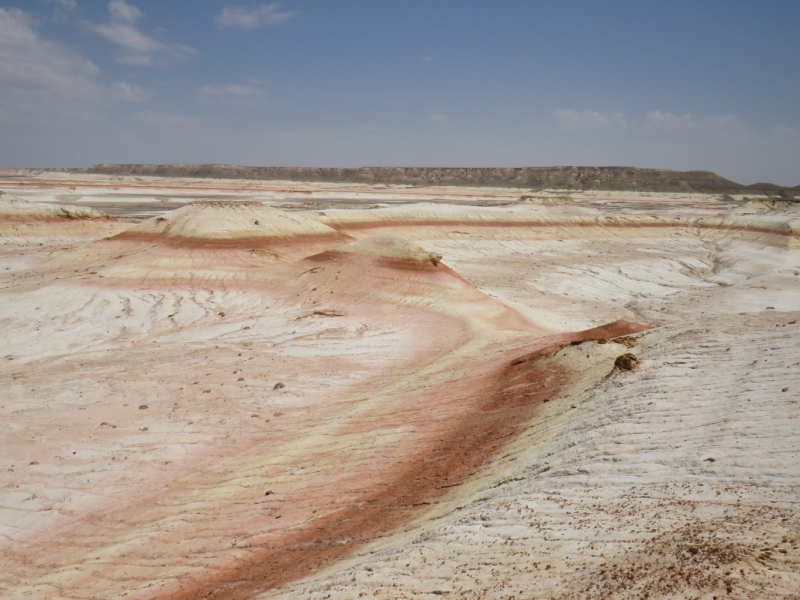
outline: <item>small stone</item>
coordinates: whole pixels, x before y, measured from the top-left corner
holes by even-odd
[[[147,405],[144,404],[139,406],[139,410],[143,410],[148,409],[148,405]]]
[[[615,367],[621,370],[630,371],[636,368],[639,363],[639,359],[634,355],[630,353],[626,353],[617,357],[615,361]]]

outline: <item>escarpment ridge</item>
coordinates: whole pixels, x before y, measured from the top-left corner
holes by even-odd
[[[799,189],[767,184],[741,185],[708,171],[678,171],[629,167],[581,167],[577,166],[506,168],[369,167],[347,168],[279,167],[257,167],[211,164],[202,165],[190,164],[151,165],[145,164],[101,164],[81,171],[89,174],[230,179],[279,180],[302,182],[316,182],[436,186],[507,187],[533,190],[552,189],[579,190],[611,190],[667,192],[671,191],[728,194],[761,193],[769,195],[777,194],[793,197]]]

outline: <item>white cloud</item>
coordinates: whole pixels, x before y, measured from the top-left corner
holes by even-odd
[[[37,122],[52,116],[69,116],[73,118],[91,118],[99,108],[121,100],[139,102],[147,98],[147,94],[142,88],[122,82],[106,85],[100,82],[101,70],[94,64],[60,43],[39,38],[34,28],[34,22],[30,15],[18,9],[0,9],[0,88],[3,92],[0,96],[0,121],[22,123]]]
[[[76,0],[54,0],[56,4],[60,7],[65,10],[73,10],[77,8],[78,4]]]
[[[562,128],[574,130],[585,129],[598,129],[625,128],[627,123],[622,113],[618,112],[614,113],[602,113],[590,110],[580,111],[565,109],[557,109],[553,114]]]
[[[262,5],[258,8],[252,9],[241,7],[224,7],[221,12],[215,19],[216,25],[218,29],[232,28],[239,29],[253,29],[269,25],[278,25],[288,21],[296,16],[299,13],[290,11],[279,11],[279,3],[273,3],[268,5]]]
[[[139,86],[123,82],[116,82],[111,85],[111,88],[116,98],[127,101],[136,103],[140,103],[145,101],[151,97],[151,94]]]
[[[64,23],[68,21],[68,15],[73,11],[78,8],[78,4],[76,0],[39,0],[46,5],[55,5],[51,18],[52,22],[59,23]]]
[[[267,94],[263,90],[256,87],[229,84],[227,85],[205,85],[198,88],[197,93],[200,101],[205,104],[223,104],[243,106],[258,106],[265,105],[267,100]]]
[[[143,17],[142,11],[137,7],[128,4],[123,0],[111,0],[108,5],[111,21],[105,24],[89,24],[90,29],[107,40],[121,47],[125,52],[116,56],[116,61],[123,64],[142,66],[163,65],[171,62],[183,60],[195,52],[192,48],[172,43],[164,42],[151,38],[145,34],[134,24]]]
[[[716,115],[709,117],[706,121],[707,125],[715,128],[726,129],[742,129],[745,127],[741,119],[733,115]]]
[[[128,23],[119,21],[112,21],[112,23],[97,25],[92,28],[95,32],[128,51],[136,54],[149,55],[167,49],[166,45],[145,35],[134,26]]]
[[[128,4],[123,0],[111,0],[108,5],[108,9],[112,19],[113,20],[126,22],[132,24],[143,17],[143,14],[139,8]]]
[[[644,128],[653,130],[670,131],[689,128],[694,126],[695,122],[690,114],[679,116],[669,112],[665,113],[656,110],[647,113]]]

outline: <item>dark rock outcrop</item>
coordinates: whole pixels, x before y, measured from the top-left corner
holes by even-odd
[[[722,194],[757,193],[776,195],[796,192],[797,188],[786,188],[772,184],[758,184],[747,186],[733,182],[708,171],[677,171],[628,167],[551,167],[495,168],[371,167],[349,168],[271,167],[252,167],[229,165],[191,165],[187,164],[157,165],[130,164],[126,165],[102,164],[86,169],[86,173],[114,175],[269,180],[434,186],[484,186],[521,188],[533,190],[550,189],[585,190],[614,190],[718,193]]]

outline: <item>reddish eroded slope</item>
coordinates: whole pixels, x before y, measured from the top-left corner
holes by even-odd
[[[119,221],[99,211],[81,207],[68,207],[45,203],[33,202],[0,196],[0,237],[15,238],[24,237],[69,238],[81,238],[85,239],[98,238],[118,233],[127,229],[131,225]]]
[[[546,361],[547,357],[569,342],[625,335],[643,330],[641,325],[621,322],[587,331],[541,338],[524,350],[485,365],[478,364],[467,378],[406,398],[402,409],[382,415],[376,429],[412,428],[415,435],[387,450],[383,456],[358,463],[353,473],[340,475],[328,485],[314,486],[314,499],[309,501],[307,489],[278,496],[267,503],[270,513],[252,519],[249,524],[262,532],[246,543],[247,555],[201,572],[144,597],[175,600],[248,598],[305,576],[351,554],[356,548],[388,534],[412,520],[446,494],[453,492],[523,430],[541,403],[560,393],[570,380],[571,372],[557,360]],[[304,512],[306,519],[293,526],[276,530],[271,526],[274,511]],[[338,431],[343,436],[353,433],[353,426],[365,434],[363,425],[353,424]],[[312,507],[326,507],[326,515],[314,518]]]
[[[188,219],[137,247],[137,238],[128,238],[135,261],[113,258],[92,277],[60,282],[63,292],[84,297],[141,294],[173,298],[172,307],[218,292],[228,313],[216,319],[270,317],[271,331],[253,339],[262,353],[275,346],[301,361],[316,358],[318,364],[304,375],[311,379],[331,361],[324,346],[310,347],[302,339],[291,346],[275,339],[315,318],[354,323],[375,329],[393,327],[402,333],[397,347],[347,346],[346,336],[334,340],[350,353],[350,377],[364,383],[339,392],[320,387],[277,427],[231,429],[220,420],[219,428],[228,434],[213,447],[186,455],[179,473],[154,474],[135,487],[114,481],[96,487],[93,505],[69,507],[72,518],[52,529],[40,530],[3,553],[4,569],[17,575],[9,594],[51,597],[204,598],[247,598],[315,572],[414,521],[477,474],[535,418],[538,405],[575,382],[576,368],[553,352],[572,341],[613,337],[643,330],[641,324],[621,323],[578,333],[554,333],[479,291],[431,254],[402,238],[381,236],[330,249],[295,262],[251,264],[234,249],[214,246],[202,271],[173,241],[178,235],[198,239],[207,223]],[[170,326],[173,330],[155,330],[138,345],[156,352],[176,336],[179,343],[191,328]],[[397,371],[387,370],[380,381],[370,380],[371,352],[397,357]],[[207,370],[187,363],[160,385],[191,383]],[[233,312],[244,297],[270,299],[268,315]],[[121,343],[114,363],[131,365],[143,355]],[[235,324],[213,322],[211,313],[195,329],[227,328],[219,341],[224,342]],[[208,361],[221,360],[213,335],[205,346]],[[221,397],[222,410],[241,411],[234,400]],[[236,239],[241,229],[230,227],[227,238]],[[330,328],[313,335],[333,335]]]
[[[169,268],[170,264],[180,264],[184,268],[218,267],[220,259],[241,264],[245,261],[255,266],[268,262],[291,261],[348,243],[354,239],[327,226],[297,214],[290,214],[269,207],[258,201],[213,201],[193,203],[159,217],[154,217],[119,234],[92,245],[67,258],[101,262],[124,259],[128,264],[159,265]]]

